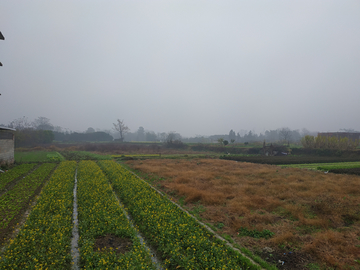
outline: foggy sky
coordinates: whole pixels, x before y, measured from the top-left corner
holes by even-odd
[[[12,1],[0,0],[0,29],[6,40],[0,40],[0,61],[4,64],[0,69],[0,123],[6,124],[14,119],[25,116],[32,120],[40,116],[49,118],[52,124],[76,131],[83,131],[90,127],[110,130],[116,119],[123,119],[133,133],[140,126],[158,132],[176,131],[185,136],[224,134],[230,131],[251,130],[258,132],[284,127],[295,129],[305,128],[316,131],[337,131],[341,128],[360,130],[360,1],[301,0],[287,1],[238,1],[154,1],[65,1]]]

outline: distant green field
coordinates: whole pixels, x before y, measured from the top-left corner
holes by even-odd
[[[67,159],[65,160],[109,160],[114,159],[109,155],[104,155],[96,154],[91,152],[83,151],[65,151],[60,153]]]
[[[322,170],[341,169],[360,168],[360,162],[340,162],[336,163],[321,163],[301,164],[297,164],[283,165],[279,165],[282,167],[301,168],[311,169],[316,170]]]
[[[46,162],[53,161],[53,162],[66,160],[65,159],[60,153],[59,153],[55,151],[32,151],[28,152],[15,152],[15,161],[19,163],[26,162]]]

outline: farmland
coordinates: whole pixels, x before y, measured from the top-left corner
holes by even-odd
[[[21,152],[16,150],[15,154],[15,158],[16,162],[20,163],[27,162],[56,162],[65,160],[65,158],[59,153],[55,151],[25,151]]]
[[[179,268],[188,269],[256,269],[248,260],[225,245],[202,227],[198,225],[196,221],[178,208],[167,199],[161,196],[149,186],[135,176],[125,170],[119,165],[113,162],[102,162],[100,165],[109,176],[117,193],[118,193],[120,198],[128,208],[138,225],[140,230],[151,240],[151,244],[156,247],[162,258],[166,267],[170,269],[175,269]],[[121,179],[118,175],[122,175]]]
[[[79,216],[79,222],[80,240],[79,244],[81,253],[81,267],[88,269],[99,269],[103,268],[120,269],[154,269],[151,260],[150,255],[137,237],[135,229],[131,227],[109,184],[108,180],[99,167],[93,161],[83,161],[79,163],[78,179],[79,183],[78,190]],[[103,243],[104,238],[112,238],[114,242],[126,242],[129,246],[111,245],[107,242]]]
[[[20,164],[0,175],[0,207],[2,250],[0,256],[0,270],[28,266],[32,268],[69,269],[74,262],[82,269],[158,269],[159,265],[167,269],[288,269],[358,269],[360,257],[360,185],[359,176],[341,175],[301,169],[306,168],[358,168],[360,162],[305,164],[291,165],[296,168],[214,159],[206,154],[174,153],[166,155],[154,154],[130,154],[104,155],[82,151],[55,151],[71,161],[37,163],[35,154],[31,163]],[[74,190],[74,184],[77,176],[77,204],[79,240],[79,262],[72,257]],[[139,233],[145,238],[145,244],[139,237]],[[176,206],[174,202],[184,208],[187,212]],[[23,215],[26,210],[31,210],[30,214]],[[145,179],[140,179],[128,169]],[[152,259],[155,253],[158,261]],[[207,224],[207,228],[197,221]],[[122,165],[110,159],[118,160]],[[166,195],[157,192],[154,187]]]
[[[259,266],[254,266],[249,260],[226,245],[167,199],[161,196],[141,180],[135,177],[113,161],[100,161],[101,168],[93,161],[63,161],[57,168],[42,191],[34,207],[16,237],[3,244],[5,248],[0,256],[0,269],[29,267],[33,269],[43,268],[52,269],[69,269],[73,260],[71,254],[73,196],[72,192],[76,176],[75,171],[77,167],[78,188],[77,186],[78,206],[80,267],[84,269],[97,269],[101,268],[118,269],[157,269],[156,265],[153,261],[151,252],[138,237],[137,233],[142,233],[160,258],[160,262],[166,269],[187,269],[202,268],[225,269],[259,269]],[[14,227],[9,227],[9,223],[17,212],[31,204],[29,199],[50,174],[57,163],[44,163],[29,173],[0,197],[3,203],[0,213],[3,227],[10,234]],[[135,228],[126,216],[127,211],[134,217]],[[11,170],[18,171],[26,166],[21,165]],[[136,205],[131,198],[138,193]],[[125,204],[126,211],[119,202],[117,196]],[[127,188],[127,192],[121,192],[120,185]],[[141,210],[145,205],[149,206],[148,210]],[[135,183],[134,190],[130,187]],[[164,219],[163,212],[167,213]]]
[[[189,161],[183,160],[166,160],[127,161],[127,165],[154,185],[164,191],[176,201],[197,216],[204,222],[208,223],[220,234],[231,237],[234,242],[251,250],[266,260],[277,264],[278,260],[284,261],[291,264],[290,269],[303,269],[307,266],[314,266],[332,268],[359,267],[360,241],[360,180],[358,176],[326,174],[320,171],[311,171],[294,168],[283,168],[276,166],[239,162],[203,159]]]
[[[72,224],[71,214],[73,205],[72,190],[74,186],[74,175],[76,166],[76,162],[68,162],[61,163],[52,176],[49,182],[43,190],[37,204],[31,212],[26,222],[15,239],[11,241],[9,246],[1,257],[0,264],[0,269],[11,269],[20,268],[41,269],[45,268],[50,269],[69,269],[71,264],[70,247]]]
[[[36,164],[25,164],[18,166],[7,173],[1,174],[0,177],[0,191],[6,187],[6,185],[15,180],[16,180],[16,178],[20,177],[28,172],[32,169],[33,169]]]

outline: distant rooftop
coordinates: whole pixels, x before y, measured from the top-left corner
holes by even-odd
[[[16,131],[16,129],[6,127],[2,126],[0,126],[0,130],[7,130]]]

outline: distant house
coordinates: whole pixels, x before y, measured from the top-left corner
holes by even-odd
[[[286,146],[282,145],[276,145],[271,143],[270,145],[266,146],[264,141],[263,148],[263,154],[266,156],[282,156],[289,155],[290,153],[290,152]]]
[[[10,164],[14,163],[14,148],[15,134],[14,136],[15,129],[0,126],[0,165],[5,164]]]
[[[360,138],[360,132],[329,132],[325,133],[318,133],[318,136],[331,137],[337,137],[339,139],[343,138],[347,138],[353,140],[359,140]]]

